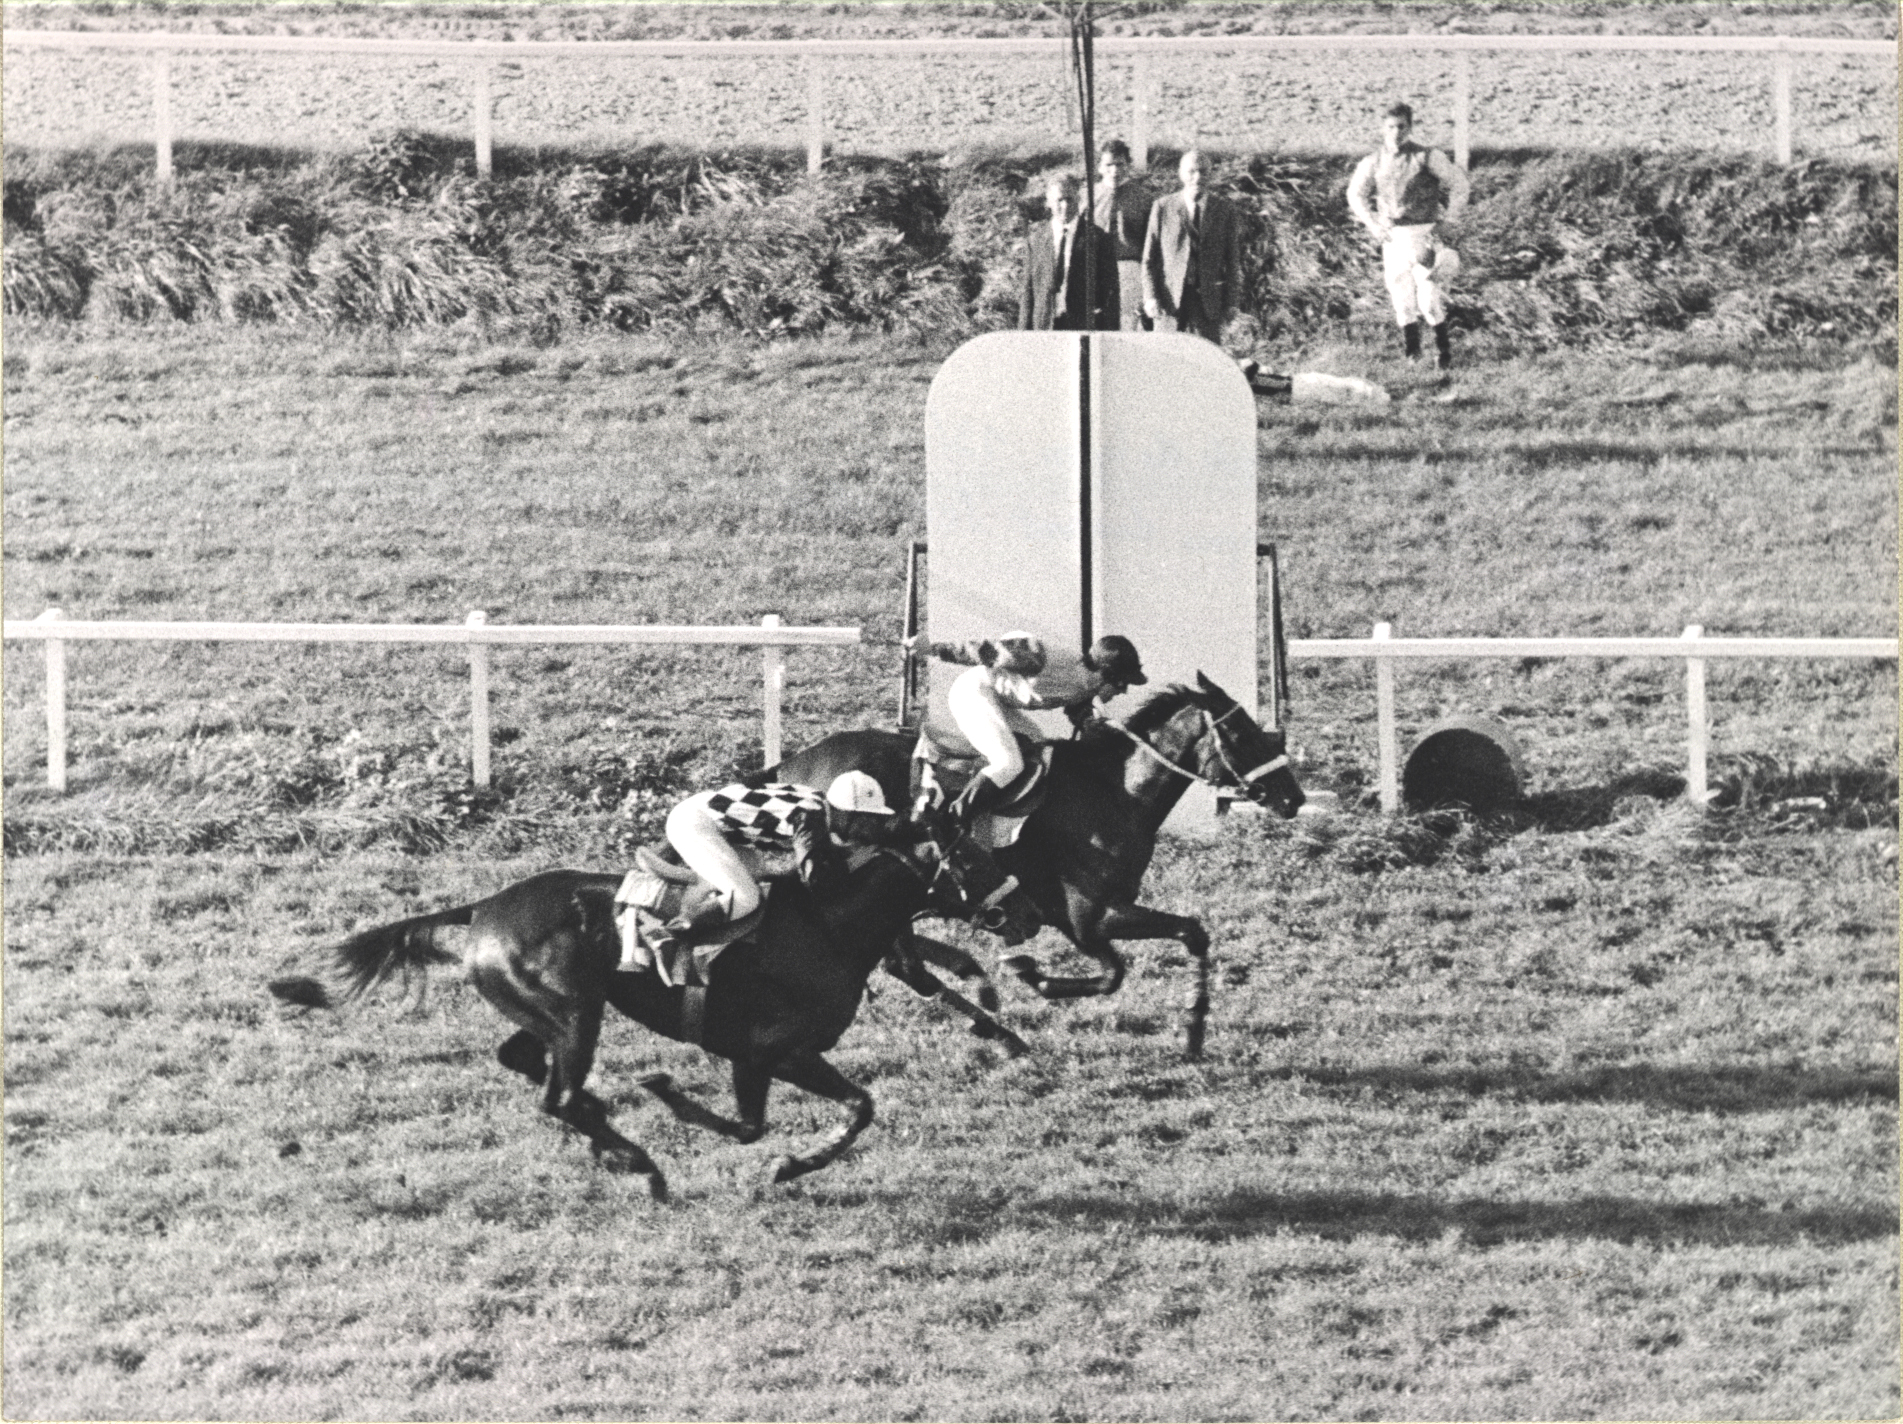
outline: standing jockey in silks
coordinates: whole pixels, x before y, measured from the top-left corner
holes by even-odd
[[[1101,636],[1083,656],[1050,649],[1032,633],[1012,632],[995,639],[958,644],[933,642],[928,648],[933,658],[971,666],[956,678],[948,692],[949,709],[958,729],[986,763],[949,809],[953,818],[962,824],[1003,799],[1002,792],[1023,773],[1025,765],[1017,738],[1020,733],[1036,743],[1045,740],[1042,730],[1024,714],[1032,710],[1062,709],[1077,728],[1097,715],[1096,705],[1146,681],[1136,649],[1127,638],[1116,635]]]
[[[665,825],[666,838],[687,866],[715,888],[715,898],[687,926],[691,934],[743,919],[760,905],[760,887],[735,847],[741,844],[779,855],[791,854],[796,875],[804,885],[822,895],[835,887],[848,868],[847,853],[851,848],[889,844],[903,824],[903,818],[887,805],[877,781],[862,771],[849,771],[835,778],[823,796],[812,788],[782,782],[753,787],[737,783],[689,797],[670,812]]]
[[[1404,354],[1412,361],[1422,357],[1422,325],[1433,335],[1438,366],[1444,370],[1452,363],[1443,283],[1458,271],[1458,258],[1438,230],[1456,225],[1468,204],[1470,187],[1467,173],[1444,154],[1411,141],[1413,118],[1410,106],[1396,102],[1384,114],[1382,147],[1359,162],[1350,181],[1346,198],[1351,212],[1381,246],[1385,279],[1403,339]]]

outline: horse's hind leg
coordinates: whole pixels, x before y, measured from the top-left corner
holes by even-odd
[[[595,1157],[611,1170],[637,1172],[647,1176],[651,1193],[656,1200],[666,1199],[665,1179],[645,1150],[610,1127],[605,1105],[585,1088],[605,1008],[600,997],[558,993],[522,974],[506,942],[480,937],[471,947],[470,970],[477,989],[490,1004],[524,1030],[507,1040],[497,1055],[506,1065],[533,1078],[528,1069],[531,1053],[538,1058],[546,1048],[541,1110],[585,1134]]]
[[[773,1182],[786,1182],[825,1167],[845,1152],[872,1121],[874,1112],[872,1096],[838,1072],[817,1052],[803,1051],[785,1058],[772,1071],[772,1076],[814,1094],[846,1105],[850,1111],[849,1119],[812,1150],[802,1154],[782,1156],[773,1163]],[[764,1087],[760,1094],[764,1107]]]
[[[527,1078],[534,1084],[543,1085],[546,1081],[548,1073],[547,1057],[541,1039],[528,1029],[523,1027],[507,1040],[497,1049],[496,1059],[502,1066]]]

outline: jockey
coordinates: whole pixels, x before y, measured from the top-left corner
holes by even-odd
[[[931,643],[928,651],[939,660],[970,665],[953,683],[948,694],[949,708],[958,729],[986,763],[950,808],[954,819],[965,822],[1002,799],[1002,791],[1022,774],[1025,765],[1017,740],[1020,733],[1036,743],[1045,740],[1041,729],[1024,714],[1031,710],[1062,709],[1078,729],[1097,715],[1096,705],[1146,681],[1135,646],[1119,634],[1100,637],[1082,657],[1047,648],[1040,638],[1022,631],[966,644]]]
[[[790,783],[770,783],[757,787],[736,783],[689,797],[670,812],[665,825],[666,838],[686,865],[715,888],[713,901],[696,915],[688,928],[693,932],[744,919],[759,906],[762,892],[736,845],[792,856],[794,869],[802,883],[821,894],[834,887],[847,868],[846,853],[850,848],[890,843],[903,821],[887,804],[877,781],[862,771],[848,771],[833,780],[823,797],[815,789]]]

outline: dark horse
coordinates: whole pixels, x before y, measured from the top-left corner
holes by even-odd
[[[773,1180],[785,1181],[824,1167],[846,1150],[873,1118],[872,1099],[824,1059],[856,1016],[868,977],[909,933],[910,922],[934,898],[981,912],[985,924],[1020,941],[1036,930],[1035,912],[983,849],[961,839],[938,851],[936,867],[892,848],[875,852],[823,905],[794,880],[775,886],[758,932],[724,951],[712,966],[702,1002],[650,973],[618,973],[619,941],[612,903],[622,875],[559,869],[536,875],[483,900],[361,932],[336,950],[344,1000],[356,997],[396,974],[460,961],[484,998],[520,1028],[497,1052],[500,1063],[544,1086],[542,1110],[585,1134],[595,1155],[613,1170],[643,1173],[656,1200],[665,1198],[665,1181],[648,1153],[610,1127],[605,1104],[585,1087],[607,1003],[664,1036],[698,1044],[731,1061],[738,1120],[730,1121],[683,1096],[662,1073],[641,1081],[679,1117],[749,1143],[763,1135],[769,1085],[776,1078],[846,1106],[848,1121],[810,1151],[776,1159]],[[270,991],[292,1005],[329,1007],[333,997],[317,979],[298,977],[272,981]],[[442,931],[463,925],[470,931],[457,948]]]
[[[1046,920],[1103,968],[1097,977],[1048,977],[1029,956],[1012,956],[1002,964],[1046,1000],[1110,994],[1121,985],[1126,969],[1113,940],[1178,939],[1193,959],[1196,975],[1187,1028],[1187,1055],[1197,1057],[1202,1052],[1209,997],[1208,933],[1198,920],[1136,904],[1142,879],[1152,859],[1158,830],[1192,780],[1234,789],[1288,819],[1305,800],[1289,766],[1283,731],[1262,729],[1236,701],[1199,672],[1195,688],[1175,683],[1152,694],[1126,721],[1093,723],[1078,740],[1055,746],[1047,796],[1024,824],[1018,844],[995,852],[1000,866],[1017,876]],[[861,769],[877,778],[888,797],[908,798],[913,736],[867,729],[837,733],[761,775],[820,786],[845,770]]]

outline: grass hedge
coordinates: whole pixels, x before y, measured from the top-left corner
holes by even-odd
[[[350,154],[315,157],[245,149],[190,149],[169,195],[154,187],[148,155],[135,150],[6,153],[4,310],[60,320],[277,322],[388,330],[470,324],[500,334],[549,340],[570,328],[799,334],[838,328],[962,333],[1006,325],[1014,318],[1019,245],[1035,175],[1062,155],[1029,153],[846,159],[809,178],[797,154],[669,149],[500,155],[495,177],[478,180],[452,140],[393,132]],[[1514,350],[1542,350],[1668,332],[1702,332],[1729,343],[1803,338],[1895,348],[1898,185],[1894,168],[1818,160],[1786,168],[1751,158],[1631,151],[1479,153],[1473,166],[1475,199],[1459,239],[1466,267],[1453,320]],[[1245,265],[1255,341],[1269,350],[1386,326],[1376,255],[1344,209],[1347,160],[1258,154],[1224,163],[1221,185],[1248,216]]]

